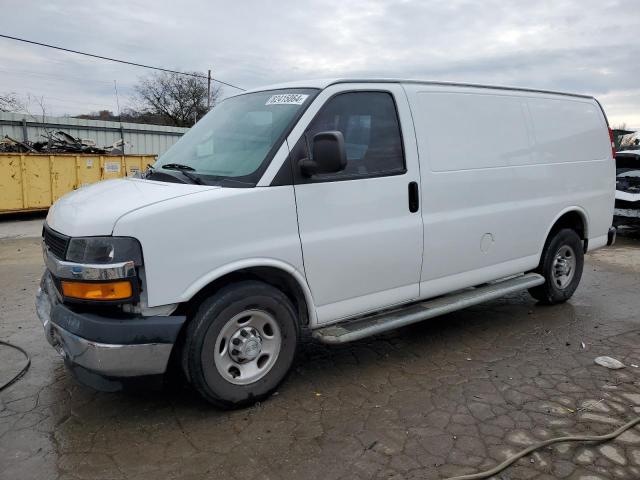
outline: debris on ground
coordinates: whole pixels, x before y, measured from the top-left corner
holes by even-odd
[[[28,152],[34,152],[36,151],[33,147],[26,143],[21,142],[10,137],[7,134],[0,142],[0,152],[17,152],[21,153]]]
[[[7,153],[82,153],[108,155],[122,155],[124,142],[120,139],[110,146],[98,147],[94,140],[77,138],[61,130],[54,132],[49,132],[42,136],[46,140],[35,142],[28,141],[24,142],[12,138],[7,135],[0,140],[0,152]]]
[[[620,369],[625,368],[625,365],[618,360],[611,357],[605,356],[601,356],[594,359],[594,362],[599,365],[609,369]]]

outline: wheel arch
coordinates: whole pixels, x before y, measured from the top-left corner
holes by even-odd
[[[198,279],[183,294],[181,300],[181,310],[190,312],[200,304],[203,299],[208,297],[221,287],[245,280],[260,280],[277,288],[287,295],[296,308],[301,325],[314,325],[316,321],[316,313],[312,295],[304,277],[296,268],[289,264],[278,260],[265,258],[258,258],[232,263],[219,268]]]
[[[557,214],[547,230],[542,243],[540,246],[539,255],[541,257],[545,247],[555,233],[563,228],[570,228],[576,231],[583,242],[584,246],[584,251],[586,252],[588,244],[589,225],[588,216],[585,210],[578,206],[572,206],[564,209]]]

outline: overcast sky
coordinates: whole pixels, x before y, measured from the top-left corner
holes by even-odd
[[[446,0],[334,0],[328,1],[282,0],[277,2],[246,0],[225,1],[35,0],[1,0],[0,33],[147,64],[182,70],[214,70],[213,76],[246,88],[285,81],[316,77],[371,76],[414,78],[495,84],[579,92],[595,95],[603,104],[612,124],[640,128],[640,3],[636,0],[554,0],[550,1]],[[0,91],[43,97],[48,114],[77,114],[104,108],[116,111],[113,80],[118,82],[121,106],[129,105],[133,84],[149,71],[0,39]]]

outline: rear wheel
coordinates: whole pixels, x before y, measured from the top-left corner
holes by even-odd
[[[536,272],[545,277],[545,284],[529,289],[530,294],[536,299],[545,304],[555,304],[564,302],[572,296],[580,281],[583,269],[584,258],[582,241],[576,232],[571,229],[561,229],[546,242],[540,264]]]
[[[245,406],[267,397],[286,376],[294,359],[298,337],[298,326],[294,307],[283,292],[267,284],[256,281],[247,281],[226,286],[201,304],[187,329],[184,352],[184,365],[188,370],[187,375],[195,389],[208,401],[218,406],[229,408]]]

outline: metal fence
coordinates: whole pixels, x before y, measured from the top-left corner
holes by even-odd
[[[16,140],[42,141],[47,132],[62,130],[75,137],[94,140],[98,146],[108,146],[124,137],[125,144],[125,154],[161,155],[183,135],[188,129],[184,128],[143,124],[125,123],[80,119],[67,117],[33,116],[22,114],[0,112],[0,139],[7,135]]]

